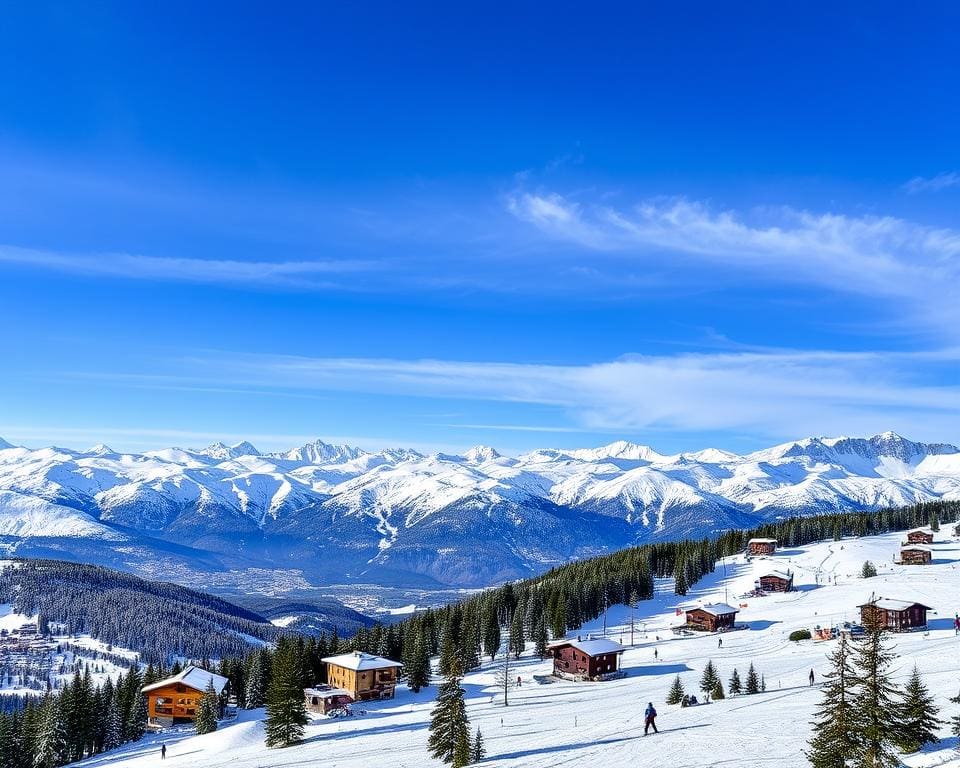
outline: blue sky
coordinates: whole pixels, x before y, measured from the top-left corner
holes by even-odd
[[[8,3],[0,36],[0,435],[13,442],[81,447],[100,441],[128,450],[248,438],[264,450],[285,447],[313,438],[452,451],[482,442],[512,453],[536,446],[583,446],[630,438],[670,452],[713,445],[739,451],[809,434],[865,434],[894,429],[917,439],[960,442],[960,70],[955,42],[960,13],[951,3],[925,3],[922,13],[894,3],[724,9],[712,4],[406,4],[164,4],[164,13],[128,4]]]

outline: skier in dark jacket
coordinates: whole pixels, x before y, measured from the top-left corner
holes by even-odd
[[[809,675],[809,684],[810,686],[814,685],[815,679],[814,669],[811,669]]]
[[[648,734],[650,727],[652,727],[655,733],[659,733],[655,721],[657,714],[656,710],[651,702],[649,702],[644,714],[645,722],[644,735]]]
[[[166,756],[166,753],[167,749],[165,744],[161,744],[161,759],[164,760]]]

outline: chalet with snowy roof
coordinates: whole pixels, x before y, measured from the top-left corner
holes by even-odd
[[[579,636],[575,639],[566,639],[554,642],[547,647],[553,659],[553,672],[554,676],[583,680],[602,680],[619,674],[619,658],[626,648],[619,643],[610,639],[589,637],[585,640]]]
[[[960,523],[959,523],[954,527],[953,532],[953,536],[958,537],[960,537]]]
[[[155,725],[167,726],[195,720],[200,701],[211,681],[215,690],[219,697],[228,685],[228,678],[191,665],[186,667],[178,674],[144,687],[141,692],[147,697],[148,713],[148,721]]]
[[[907,532],[907,542],[911,544],[932,544],[934,540],[934,533],[929,529],[919,528]]]
[[[760,590],[764,592],[789,592],[793,590],[793,575],[792,571],[786,571],[772,570],[765,573],[759,577],[758,582]]]
[[[777,548],[777,539],[769,538],[751,538],[747,544],[747,554],[753,556],[771,555],[775,553]]]
[[[884,598],[877,598],[859,606],[861,613],[861,621],[864,627],[870,627],[876,625],[884,629],[895,631],[906,631],[925,628],[927,624],[926,614],[932,608],[916,602]]]
[[[918,564],[923,565],[931,563],[933,550],[928,546],[920,544],[905,544],[901,546],[899,564]]]
[[[686,628],[711,632],[732,629],[735,624],[737,609],[724,603],[718,603],[699,606],[686,610]]]
[[[322,660],[326,665],[328,685],[346,690],[354,701],[393,698],[394,696],[401,663],[373,655],[359,652],[354,652],[326,658]]]
[[[335,709],[340,709],[354,702],[351,692],[344,689],[327,686],[318,686],[317,688],[304,688],[305,706],[308,711],[320,714],[326,714]]]

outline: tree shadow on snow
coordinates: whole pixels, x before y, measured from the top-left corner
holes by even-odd
[[[744,622],[751,630],[756,631],[764,630],[776,624],[781,623],[781,621],[759,620]]]
[[[634,667],[630,667],[625,670],[627,677],[634,677],[658,675],[674,675],[693,670],[686,664],[663,664],[653,663],[653,664]]]

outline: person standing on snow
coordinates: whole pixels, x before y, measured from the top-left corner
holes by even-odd
[[[655,721],[657,714],[656,710],[651,702],[649,702],[644,714],[645,726],[644,731],[644,735],[648,734],[650,727],[652,727],[655,733],[659,733]]]
[[[815,670],[811,669],[809,675],[809,685],[813,687],[815,680],[815,676],[814,671]]]
[[[161,759],[165,761],[166,753],[167,749],[165,744],[161,744]]]

